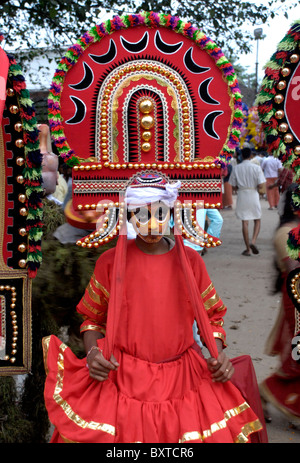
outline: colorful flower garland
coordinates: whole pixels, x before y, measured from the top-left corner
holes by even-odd
[[[263,131],[262,132],[262,127],[261,123],[259,119],[257,108],[258,107],[254,106],[249,109],[248,122],[248,130],[249,138],[248,142],[253,144],[255,150],[262,149],[264,148],[265,144],[265,135]]]
[[[248,125],[249,109],[247,105],[243,101],[242,106],[243,116],[243,120],[241,129],[240,142],[240,147],[242,147],[245,142],[248,143],[250,138],[248,132]]]
[[[80,164],[80,160],[70,147],[65,136],[60,111],[60,98],[65,77],[67,73],[77,62],[79,58],[83,53],[91,44],[99,41],[104,37],[120,29],[126,29],[130,27],[135,27],[143,25],[154,28],[159,27],[165,27],[193,40],[201,49],[206,51],[214,60],[217,66],[222,72],[224,78],[227,82],[232,95],[234,107],[231,128],[228,138],[222,149],[217,162],[223,162],[230,159],[239,141],[243,119],[242,106],[242,98],[235,73],[233,67],[225,57],[220,48],[200,30],[174,16],[151,12],[143,12],[139,14],[133,14],[121,16],[115,16],[112,20],[108,20],[94,27],[83,35],[73,46],[69,48],[64,57],[60,62],[54,75],[50,90],[48,101],[49,115],[49,123],[54,142],[63,160],[71,167]]]
[[[35,115],[35,111],[26,86],[25,80],[20,67],[12,56],[8,54],[9,64],[8,76],[12,83],[12,87],[16,94],[18,99],[23,130],[23,135],[25,159],[25,167],[23,171],[26,199],[26,204],[28,212],[26,219],[26,229],[28,233],[28,241],[27,262],[28,274],[30,278],[34,278],[41,263],[42,259],[41,247],[42,229],[42,218],[43,214],[42,205],[42,196],[43,190],[42,185],[42,157],[39,147],[39,133],[37,127],[37,121]]]
[[[292,170],[294,174],[294,181],[300,184],[300,153],[295,151],[292,144],[285,142],[285,136],[280,130],[280,123],[282,123],[282,113],[280,114],[278,110],[278,103],[282,102],[284,99],[280,92],[286,88],[281,83],[286,71],[293,62],[293,57],[299,56],[300,38],[300,20],[294,22],[289,31],[279,44],[277,50],[273,55],[265,67],[265,76],[263,80],[261,89],[256,101],[258,108],[259,117],[262,123],[262,127],[265,133],[268,151],[281,160],[284,167]],[[300,226],[290,232],[287,244],[287,249],[291,258],[300,260]],[[300,185],[295,191],[293,195],[293,203],[295,210],[300,211]]]

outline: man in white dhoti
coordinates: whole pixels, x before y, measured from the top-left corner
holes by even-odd
[[[243,148],[242,153],[243,161],[233,168],[229,181],[235,191],[237,189],[236,217],[242,220],[242,228],[243,236],[246,248],[241,255],[250,256],[252,251],[254,254],[258,254],[259,252],[256,246],[256,241],[260,230],[261,220],[261,207],[259,197],[258,188],[262,187],[266,180],[260,166],[250,162],[250,160],[252,153],[250,148]],[[254,224],[252,240],[249,239],[249,220],[253,220]]]

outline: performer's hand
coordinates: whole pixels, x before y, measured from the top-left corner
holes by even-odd
[[[213,381],[218,382],[225,382],[231,379],[232,376],[234,372],[234,368],[230,360],[223,351],[221,352],[220,352],[217,359],[213,358],[209,358],[207,361],[208,368],[212,373],[212,377]]]
[[[112,354],[109,361],[105,359],[101,351],[94,350],[87,356],[87,365],[88,363],[90,377],[97,380],[101,382],[107,380],[110,371],[118,369],[119,365],[114,356]]]

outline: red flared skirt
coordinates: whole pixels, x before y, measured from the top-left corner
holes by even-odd
[[[279,375],[275,373],[266,379],[260,386],[261,393],[265,399],[273,404],[277,408],[283,412],[287,417],[300,423],[300,398],[299,394],[300,386],[300,378],[291,378]]]
[[[56,429],[51,442],[112,443],[177,443],[194,442],[221,443],[248,442],[251,433],[261,430],[262,424],[239,391],[230,381],[224,383],[212,382],[206,362],[192,347],[186,350],[179,358],[161,363],[152,363],[132,356],[122,351],[118,352],[119,369],[110,373],[108,380],[102,383],[90,378],[85,359],[78,359],[68,347],[53,335],[43,340],[45,364],[47,375],[45,386],[45,402],[50,420]],[[99,340],[99,348],[103,341]]]

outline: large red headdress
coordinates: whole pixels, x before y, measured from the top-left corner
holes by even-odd
[[[122,205],[119,197],[138,174],[150,172],[163,174],[171,182],[181,180],[178,202],[180,228],[187,238],[198,243],[213,245],[221,243],[217,239],[205,237],[195,228],[193,213],[196,207],[217,208],[221,206],[221,161],[231,157],[239,136],[242,121],[241,98],[234,70],[219,48],[201,31],[176,17],[151,12],[114,18],[95,27],[81,37],[76,44],[69,49],[60,63],[51,87],[49,99],[49,118],[53,139],[61,156],[73,169],[73,211],[74,217],[79,211],[96,210],[99,202],[107,209],[107,225],[105,231],[92,233],[92,238],[85,238],[77,244],[96,246],[118,234]],[[188,209],[190,214],[182,213]]]
[[[265,74],[260,92],[257,98],[259,116],[262,123],[262,127],[265,133],[267,145],[269,152],[282,161],[284,167],[291,170],[294,175],[294,182],[298,183],[298,187],[294,190],[293,201],[294,209],[300,211],[300,168],[300,124],[299,113],[300,91],[300,55],[299,51],[300,43],[300,20],[294,22],[289,30],[279,43],[276,51],[271,57],[265,68]],[[300,226],[290,231],[287,246],[290,257],[294,259],[300,259]]]
[[[265,75],[260,92],[257,98],[258,110],[263,129],[265,133],[269,152],[281,160],[285,168],[293,171],[293,180],[296,184],[292,197],[292,204],[294,211],[300,213],[300,121],[299,117],[300,101],[300,20],[296,20],[291,26],[287,33],[278,44],[277,49],[266,65]],[[299,335],[300,321],[300,275],[299,268],[295,268],[287,275],[286,287],[293,304],[298,311],[295,315],[295,334]],[[300,225],[289,231],[287,242],[287,252],[291,258],[300,261]],[[292,347],[299,357],[299,348],[297,348],[297,336],[294,337]]]

